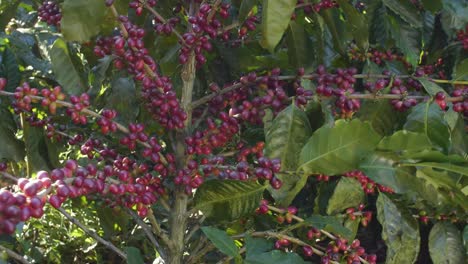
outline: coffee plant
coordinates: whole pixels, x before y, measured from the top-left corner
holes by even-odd
[[[463,0],[231,0],[6,0],[0,2],[0,253],[0,263],[335,263],[439,263],[462,264],[468,258],[468,136],[468,3]]]

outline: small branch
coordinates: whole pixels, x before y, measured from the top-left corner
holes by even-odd
[[[282,214],[286,213],[288,211],[272,206],[268,205],[269,210]],[[337,237],[327,231],[320,229],[320,232],[329,238],[336,241]],[[293,219],[299,222],[304,222],[305,220],[295,215],[292,215],[292,219]],[[368,262],[364,259],[360,257],[360,261],[363,263],[368,264]],[[293,242],[292,240],[291,242]]]
[[[154,213],[151,208],[148,208],[148,216],[147,216],[150,221],[153,231],[162,241],[168,248],[172,250],[174,245],[174,244],[170,239],[162,230],[154,215]]]
[[[147,4],[145,0],[140,0],[140,3],[142,3],[146,9],[152,13],[157,19],[163,23],[167,23],[167,20],[161,15],[153,8]],[[181,34],[175,29],[172,30],[172,31],[181,41],[184,45],[186,45],[184,40]]]
[[[225,258],[224,259],[219,261],[219,262],[216,263],[218,264],[228,263],[234,258],[230,256],[229,256]],[[242,247],[239,251],[239,255],[244,253],[245,251],[246,253],[246,247]]]
[[[164,260],[165,259],[167,258],[166,253],[164,249],[158,242],[154,236],[151,230],[151,227],[146,224],[135,212],[130,209],[126,208],[127,211],[132,217],[142,228],[148,238],[158,251],[158,252]]]
[[[14,176],[6,172],[0,172],[0,173],[3,177],[13,181],[16,183],[18,180],[19,179]]]
[[[0,245],[0,251],[2,251],[6,252],[8,256],[17,261],[20,263],[25,264],[29,264],[31,263],[24,258],[24,257],[13,251],[5,247]]]
[[[206,255],[207,253],[216,248],[213,244],[209,244],[201,249],[200,251],[195,253],[193,257],[189,258],[187,261],[188,264],[195,263],[200,263],[198,260]]]
[[[110,242],[105,240],[98,235],[93,231],[90,230],[75,218],[72,216],[62,208],[58,208],[56,209],[60,212],[68,219],[74,224],[84,231],[87,234],[108,248],[113,251],[122,258],[122,259],[127,260],[127,258],[126,254],[115,246]]]
[[[216,93],[212,93],[201,98],[200,98],[192,103],[192,110],[208,102],[215,97],[232,91],[247,86],[239,82],[227,87],[222,89]],[[404,96],[401,95],[385,94],[386,95],[363,94],[352,94],[347,96],[348,98],[363,99],[400,99]],[[277,79],[280,80],[292,80],[300,78],[311,80],[320,76],[317,74],[308,74],[300,77],[293,75],[278,76]],[[376,74],[357,74],[352,76],[356,79],[381,78],[387,79],[393,77],[388,75]],[[435,79],[430,79],[432,82],[437,83],[457,85],[468,85],[468,81],[445,80]],[[465,99],[461,96],[459,97],[447,97],[445,101],[450,102],[457,102]],[[407,96],[404,98],[421,100],[431,98],[428,96]],[[414,77],[410,75],[400,75],[396,77],[403,79],[412,78]],[[262,79],[262,77],[258,77],[255,81],[251,82],[247,85],[256,83]],[[330,74],[334,77],[336,75]]]
[[[98,119],[103,118],[101,115],[87,108],[83,108],[80,112],[88,116],[90,116]],[[115,121],[111,121],[116,124],[118,130],[125,134],[130,134],[130,132],[127,127],[126,127],[119,123]],[[68,102],[60,100],[58,100],[54,102],[59,106],[61,106],[73,109],[74,105]],[[14,97],[14,93],[4,91],[0,91],[0,96],[5,96]],[[31,99],[40,101],[45,98],[41,96],[29,96]],[[162,163],[166,165],[168,164],[168,163],[165,157],[161,154],[160,153],[160,158]],[[144,142],[138,141],[139,144],[147,148],[151,148],[151,146],[146,142]]]

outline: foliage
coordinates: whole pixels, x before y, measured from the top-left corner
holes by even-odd
[[[407,0],[262,0],[184,1],[156,0],[9,0],[0,2],[0,250],[0,262],[37,263],[172,263],[460,263],[467,258],[468,166],[468,4],[462,0],[411,1]]]

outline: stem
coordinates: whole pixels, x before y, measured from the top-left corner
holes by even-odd
[[[88,116],[90,116],[99,119],[104,117],[101,115],[87,108],[83,108],[80,112]],[[54,102],[58,105],[56,106],[61,106],[73,109],[74,105],[68,102],[60,100],[58,100]],[[115,121],[111,121],[116,124],[118,130],[126,134],[130,134],[130,132],[127,127],[126,127],[119,123]],[[0,91],[0,96],[5,96],[14,97],[14,93],[4,91]],[[40,101],[45,98],[41,96],[28,96],[32,99],[39,101]],[[168,163],[165,157],[161,154],[159,154],[160,156],[161,162],[166,165],[168,164]],[[151,147],[148,143],[144,142],[138,141],[139,144],[147,148],[151,148]]]
[[[198,99],[192,103],[192,110],[208,102],[215,97],[244,87],[246,86],[246,84],[240,83],[236,83],[232,85],[222,89],[216,93],[212,93],[203,97]],[[387,94],[383,95],[365,94],[352,94],[348,96],[348,98],[361,99],[401,99],[402,95]],[[293,75],[277,76],[278,80],[310,79],[311,80],[320,76],[317,74],[308,74],[300,77]],[[357,74],[352,76],[356,79],[383,78],[387,79],[392,77],[391,76],[379,74]],[[437,79],[430,79],[431,82],[437,83],[457,85],[468,85],[468,81],[445,80]],[[447,97],[446,100],[448,102],[456,102],[464,100],[463,96],[458,97]],[[406,96],[405,98],[411,98],[419,100],[424,100],[430,98],[430,96]],[[400,75],[396,77],[403,79],[412,78],[414,77],[410,75]],[[249,84],[255,84],[260,81],[263,77],[257,77],[257,79]]]
[[[5,247],[0,245],[0,251],[2,251],[6,252],[8,256],[17,261],[20,263],[25,264],[30,264],[30,262],[28,261],[23,257],[17,253]]]
[[[164,249],[158,242],[154,236],[152,232],[150,227],[133,211],[130,209],[125,210],[127,211],[141,227],[148,238],[157,250],[160,256],[164,259],[166,259],[166,253]]]
[[[98,235],[94,232],[90,230],[75,218],[72,216],[62,208],[57,208],[57,210],[63,214],[68,220],[77,226],[81,229],[87,234],[92,237],[96,240],[101,243],[108,248],[113,251],[122,258],[122,259],[127,260],[127,258],[126,254],[115,246],[110,242],[105,240]]]
[[[146,9],[154,15],[157,19],[163,23],[167,23],[167,20],[158,12],[153,8],[147,4],[145,0],[140,0],[140,3],[142,3]],[[172,30],[172,31],[181,41],[184,45],[186,45],[184,40],[181,34],[175,29]]]

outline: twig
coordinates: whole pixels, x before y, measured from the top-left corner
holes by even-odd
[[[23,257],[17,253],[5,247],[0,245],[0,251],[2,251],[6,252],[8,256],[23,264],[30,264],[30,262],[28,261]]]
[[[127,208],[126,210],[132,217],[142,228],[148,238],[158,251],[158,252],[164,260],[165,259],[167,258],[166,253],[164,249],[159,243],[154,236],[151,230],[151,227],[146,224],[135,212],[130,209]]]
[[[115,246],[110,242],[105,240],[98,235],[93,231],[90,230],[85,226],[78,220],[72,216],[62,208],[61,207],[56,209],[60,212],[68,219],[74,224],[84,231],[87,234],[92,237],[96,240],[101,243],[108,248],[113,251],[122,258],[122,259],[127,260],[127,255],[122,251]]]
[[[170,239],[162,230],[154,215],[154,213],[151,208],[148,208],[148,216],[147,216],[150,221],[153,231],[162,241],[169,249],[173,249],[174,244]]]
[[[272,206],[268,205],[268,209],[275,212],[282,214],[286,213],[288,211]],[[336,240],[337,238],[337,237],[325,230],[321,229],[320,228],[320,232],[326,236],[333,240]],[[295,220],[299,222],[304,222],[305,220],[295,215],[290,216]],[[363,263],[368,264],[368,262],[364,259],[360,257],[360,261]]]
[[[155,9],[148,5],[146,1],[144,0],[140,0],[140,3],[142,3],[146,9],[152,13],[157,19],[163,23],[167,23],[167,20],[161,15]],[[184,40],[182,36],[176,29],[172,29],[172,31],[181,41],[184,45],[186,45]]]
[[[104,117],[101,115],[87,108],[83,108],[83,109],[79,112],[89,116],[99,119]],[[74,105],[68,102],[60,100],[56,100],[55,103],[59,106],[61,106],[73,109]],[[111,121],[116,124],[118,130],[126,134],[130,134],[130,132],[127,127],[126,127],[119,123],[115,121]],[[0,96],[4,96],[15,97],[14,93],[4,91],[0,91]],[[41,96],[29,96],[31,99],[40,101],[45,98]],[[160,153],[160,158],[162,163],[166,165],[168,164],[168,163],[165,157],[161,154]],[[138,141],[138,143],[147,148],[151,148],[151,146],[146,142]]]
[[[14,176],[6,172],[0,172],[1,175],[6,178],[15,182],[15,184],[18,180],[19,179]]]
[[[216,93],[212,93],[201,98],[200,98],[192,103],[192,110],[208,102],[215,97],[232,91],[247,86],[242,83],[236,83],[232,85],[222,89]],[[352,94],[347,96],[348,98],[363,99],[401,99],[405,95],[400,95],[388,94],[384,95],[364,94]],[[388,75],[376,74],[357,74],[352,76],[356,79],[379,78],[385,78],[387,79],[393,77]],[[468,85],[468,81],[445,80],[435,79],[431,79],[432,82],[439,83],[457,85]],[[287,75],[283,76],[278,76],[277,79],[280,80],[292,80],[297,79],[300,77],[293,75]],[[446,100],[448,102],[456,102],[461,101],[464,99],[461,95],[460,97],[447,97]],[[411,99],[411,98],[419,100],[431,98],[428,96],[406,96],[405,98]],[[318,77],[318,74],[307,74],[299,78],[307,79],[313,79]],[[255,81],[251,82],[247,85],[254,84],[260,81],[264,77],[257,77]],[[397,77],[404,79],[407,78],[414,78],[410,75],[401,75]]]

